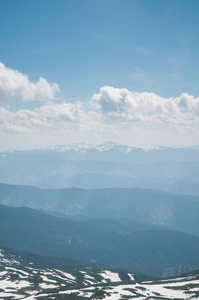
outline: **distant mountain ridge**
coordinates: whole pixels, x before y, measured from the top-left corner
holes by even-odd
[[[2,152],[1,151],[2,155],[11,154],[36,154],[55,155],[64,158],[82,160],[80,159],[89,160],[97,160],[121,162],[142,163],[146,163],[150,164],[153,163],[167,160],[184,161],[199,161],[199,155],[198,157],[199,150],[197,147],[177,148],[172,148],[163,146],[139,147],[123,145],[109,141],[102,144],[98,144],[94,145],[85,143],[77,143],[46,148],[42,149],[29,150],[21,151],[6,151]]]
[[[137,187],[141,188],[158,189],[190,195],[199,196],[199,149],[183,148],[176,149],[163,147],[147,149],[137,148],[108,142],[101,145],[92,146],[87,144],[69,145],[56,147],[49,149],[45,149],[25,151],[0,152],[0,182],[9,184],[28,185],[44,188],[65,188],[74,187],[91,189],[102,188],[113,188],[117,187],[124,188]]]
[[[128,153],[131,151],[141,149],[145,151],[148,151],[154,149],[160,149],[169,148],[164,146],[159,146],[139,147],[135,146],[118,144],[117,142],[107,141],[101,144],[93,144],[82,142],[69,144],[53,146],[51,147],[34,149],[30,150],[12,150],[4,151],[5,153],[8,152],[12,153],[15,152],[23,152],[32,151],[34,152],[39,151],[37,152],[43,151],[41,152],[48,151],[52,151],[65,152],[71,150],[79,151],[81,152],[85,152],[86,150],[93,149],[101,151],[108,151],[112,149],[116,149],[120,151],[120,152],[124,152]]]

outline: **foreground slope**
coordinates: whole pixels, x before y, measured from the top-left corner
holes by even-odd
[[[124,271],[111,269],[84,267],[77,266],[71,267],[59,268],[41,267],[19,255],[7,249],[1,247],[0,252],[0,299],[25,299],[29,300],[40,299],[65,299],[69,300],[76,299],[112,299],[116,300],[129,299],[181,299],[198,299],[199,295],[199,272],[195,271],[175,278],[171,278],[155,280],[150,280],[132,273]]]
[[[106,266],[127,269],[135,272],[158,276],[167,276],[177,274],[199,268],[199,237],[172,230],[168,230],[155,226],[148,226],[131,221],[121,220],[101,220],[85,221],[69,220],[65,218],[60,218],[47,215],[32,209],[24,208],[14,208],[0,205],[0,240],[2,245],[20,251],[28,252],[40,255],[51,256],[62,258],[62,263],[66,264],[71,263],[78,263],[90,265]]]

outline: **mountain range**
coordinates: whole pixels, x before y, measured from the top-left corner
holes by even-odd
[[[147,299],[195,299],[199,298],[198,281],[198,271],[191,271],[199,269],[199,147],[177,149],[164,147],[139,148],[108,142],[100,145],[77,144],[60,146],[48,149],[21,151],[6,151],[0,153],[0,298],[5,299]],[[179,276],[187,271],[192,273]],[[163,278],[179,275],[175,278]]]
[[[18,206],[24,206],[40,210],[58,216],[74,216],[84,218],[110,218],[114,219],[123,218],[144,222],[150,224],[164,225],[170,228],[187,232],[187,233],[199,235],[199,197],[188,196],[169,192],[134,188],[123,189],[119,188],[111,189],[102,189],[90,190],[73,188],[65,189],[39,189],[34,187],[0,184],[0,203],[6,205],[17,207]]]
[[[56,147],[49,149],[22,151],[9,151],[0,153],[0,182],[10,184],[29,185],[44,188],[63,188],[74,187],[94,189],[94,188],[135,187],[166,190],[185,194],[199,196],[199,150],[197,148],[168,148],[164,147],[144,149],[121,145],[109,142],[101,145],[92,146],[85,144],[79,144]]]

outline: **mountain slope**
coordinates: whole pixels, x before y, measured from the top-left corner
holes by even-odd
[[[194,236],[179,232],[168,230],[153,226],[146,230],[144,225],[134,222],[125,224],[125,220],[116,224],[118,221],[106,221],[102,220],[101,225],[99,219],[97,224],[93,221],[77,221],[54,217],[42,213],[28,208],[13,208],[0,205],[0,240],[2,245],[19,251],[48,256],[53,256],[62,258],[64,264],[76,263],[124,268],[139,273],[161,276],[176,274],[194,269],[199,268],[199,238]]]
[[[152,190],[131,188],[132,189],[104,189],[90,190],[71,188],[72,189],[43,190],[31,187],[6,185],[0,183],[0,203],[12,206],[25,206],[42,210],[47,212],[65,215],[83,215],[92,218],[127,218],[145,222],[151,224],[158,224],[167,226],[193,234],[199,235],[199,198],[195,197],[179,195],[178,194]]]

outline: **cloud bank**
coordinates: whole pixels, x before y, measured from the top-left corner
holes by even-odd
[[[122,89],[114,88],[109,86],[101,87],[99,94],[94,94],[92,98],[93,106],[100,111],[102,115],[108,119],[117,120],[122,120],[128,122],[134,121],[145,122],[153,122],[183,124],[190,124],[195,123],[199,121],[199,99],[185,93],[181,94],[180,97],[172,98],[164,98],[157,95],[153,93],[139,93],[131,92],[126,89]]]
[[[0,97],[1,101],[0,110],[0,137],[2,141],[2,147],[17,148],[30,147],[37,147],[54,144],[58,144],[82,141],[91,142],[97,142],[107,140],[113,140],[121,143],[134,144],[135,142],[140,145],[177,145],[182,144],[193,145],[198,138],[199,130],[199,98],[195,98],[191,95],[184,93],[175,98],[167,98],[161,97],[153,93],[139,93],[130,91],[126,89],[120,89],[109,86],[105,86],[100,89],[98,94],[94,94],[88,101],[78,101],[74,102],[64,101],[60,99],[53,100],[58,89],[57,84],[51,85],[44,79],[40,79],[37,83],[31,83],[27,76],[11,69],[9,69],[0,64]],[[45,103],[37,102],[30,103],[25,105],[26,109],[17,109],[12,102],[9,107],[7,99],[16,99],[18,98],[27,101],[45,100]]]
[[[56,93],[60,91],[57,83],[50,84],[45,78],[40,77],[38,81],[34,83],[29,80],[28,76],[10,68],[5,67],[3,63],[0,62],[0,102],[6,102],[13,99],[19,99],[25,101],[44,101],[48,100],[55,99]]]
[[[4,129],[8,131],[17,132],[23,132],[25,133],[33,131],[38,130],[39,127],[43,127],[45,126],[50,127],[54,126],[54,127],[58,126],[62,127],[68,123],[77,123],[82,122],[86,117],[85,113],[81,107],[81,103],[77,102],[76,104],[68,103],[56,103],[50,102],[46,104],[32,110],[19,110],[15,112],[3,107],[0,107],[0,129]]]
[[[107,123],[112,125],[137,124],[163,124],[186,125],[191,126],[199,123],[199,99],[185,93],[176,98],[164,98],[152,93],[137,93],[131,92],[126,89],[119,89],[106,86],[101,88],[99,94],[94,94],[91,100],[85,103],[78,101],[74,103],[62,102],[60,103],[49,101],[44,105],[35,108],[31,110],[23,109],[17,111],[13,111],[4,107],[0,107],[0,129],[5,129],[15,132],[17,131],[22,132],[24,127],[24,132],[32,130],[38,130],[38,128],[44,126],[59,127],[63,129],[73,123],[79,125],[79,128],[90,128],[90,130],[96,130],[92,126],[103,126]]]

